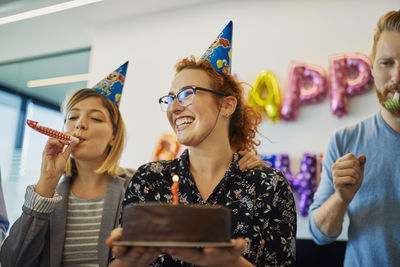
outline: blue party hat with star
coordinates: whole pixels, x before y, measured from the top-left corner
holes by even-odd
[[[200,59],[208,60],[217,71],[226,74],[231,74],[231,60],[232,38],[232,32],[233,24],[231,20],[210,46],[203,55]]]
[[[126,61],[126,62],[98,83],[93,87],[91,88],[93,89],[100,93],[104,95],[108,98],[118,106],[119,106],[120,101],[123,88],[125,80],[127,69],[129,61]]]

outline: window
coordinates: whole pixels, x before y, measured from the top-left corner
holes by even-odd
[[[21,215],[21,209],[23,204],[26,187],[31,184],[35,184],[38,180],[40,175],[41,159],[42,152],[48,137],[34,131],[26,125],[25,120],[29,119],[37,121],[42,125],[61,130],[63,123],[63,118],[61,112],[53,108],[51,108],[23,97],[2,91],[0,91],[0,114],[7,114],[7,116],[2,116],[2,131],[0,131],[0,142],[1,146],[0,163],[4,196],[10,225]]]
[[[6,62],[0,62],[0,159],[1,178],[10,226],[21,214],[26,188],[29,184],[35,184],[39,180],[42,156],[42,152],[48,137],[33,130],[26,124],[26,119],[38,121],[42,125],[62,131],[63,119],[59,107],[66,95],[76,90],[87,86],[85,81],[58,84],[50,86],[28,87],[28,81],[83,74],[88,74],[90,48],[81,48],[75,50]]]
[[[17,137],[18,121],[22,99],[15,95],[4,91],[0,91],[0,112],[1,116],[0,145],[1,150],[0,157],[0,166],[4,184],[5,177],[9,177],[10,173],[11,173],[10,168],[12,165],[15,145]]]

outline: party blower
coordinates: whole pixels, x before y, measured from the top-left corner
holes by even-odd
[[[389,110],[392,111],[400,110],[399,96],[400,96],[398,92],[395,92],[395,93],[392,99],[388,100],[384,102],[385,107]]]
[[[66,141],[71,142],[75,141],[78,142],[80,141],[79,138],[65,134],[56,130],[40,125],[39,125],[37,121],[29,120],[26,121],[26,122],[28,126],[37,131],[43,134],[57,139]]]

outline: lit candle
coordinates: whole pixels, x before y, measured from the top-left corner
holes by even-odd
[[[172,178],[173,184],[171,188],[172,195],[173,205],[175,205],[179,204],[178,196],[179,188],[179,176],[175,174]]]

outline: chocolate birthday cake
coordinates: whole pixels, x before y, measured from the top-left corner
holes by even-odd
[[[124,209],[122,221],[123,232],[121,242],[132,242],[133,244],[150,243],[161,245],[166,243],[212,243],[229,244],[231,237],[231,210],[221,206],[191,205],[177,205],[154,203],[146,203],[144,204],[131,204]]]

